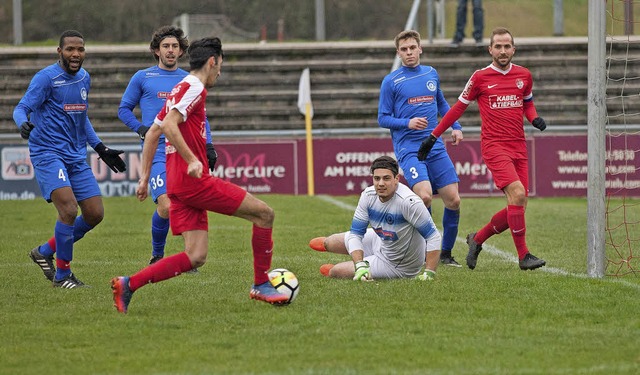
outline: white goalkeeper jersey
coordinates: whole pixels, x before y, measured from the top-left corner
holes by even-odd
[[[371,186],[364,190],[360,197],[352,222],[350,231],[346,233],[345,242],[349,253],[359,249],[363,249],[363,238],[369,225],[381,240],[380,252],[378,255],[389,264],[399,268],[419,268],[423,265],[425,257],[425,249],[432,250],[439,250],[441,245],[441,237],[423,201],[409,188],[405,184],[400,183],[393,197],[386,202],[381,202],[375,191],[375,187]]]

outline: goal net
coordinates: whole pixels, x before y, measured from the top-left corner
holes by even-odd
[[[640,38],[634,35],[640,28],[640,0],[606,0],[606,20],[605,57],[606,71],[604,84],[606,88],[605,98],[606,116],[605,147],[605,200],[604,227],[605,265],[604,276],[619,276],[632,275],[640,277],[640,80]]]

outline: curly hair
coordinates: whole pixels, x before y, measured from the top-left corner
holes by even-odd
[[[185,36],[183,30],[177,27],[173,26],[162,26],[155,31],[152,36],[149,49],[154,56],[157,61],[159,60],[159,56],[154,52],[159,49],[162,41],[163,40],[168,37],[172,37],[176,38],[183,53],[189,48],[189,44],[188,40]]]

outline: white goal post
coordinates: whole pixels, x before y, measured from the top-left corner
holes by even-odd
[[[600,278],[604,276],[606,263],[605,246],[605,145],[607,111],[606,106],[606,65],[605,60],[606,48],[605,39],[606,17],[606,0],[589,0],[588,17],[588,110],[588,144],[587,235],[587,276]]]

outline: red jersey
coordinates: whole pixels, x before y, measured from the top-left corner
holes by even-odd
[[[532,91],[533,81],[530,71],[526,68],[512,63],[508,71],[503,71],[491,65],[482,69],[475,71],[467,83],[464,90],[458,99],[467,105],[472,101],[477,101],[482,123],[481,128],[481,138],[483,143],[490,143],[496,141],[524,141],[524,101],[531,100],[533,96]]]
[[[184,121],[179,126],[181,134],[188,146],[198,159],[203,164],[205,172],[201,178],[211,178],[208,169],[208,160],[206,154],[206,130],[205,126],[206,114],[205,106],[207,91],[202,82],[196,76],[188,75],[173,88],[167,99],[164,107],[158,114],[154,122],[159,125],[172,109],[176,109],[182,114]],[[190,190],[197,180],[187,175],[188,165],[166,138],[166,149],[167,193],[172,193]]]

